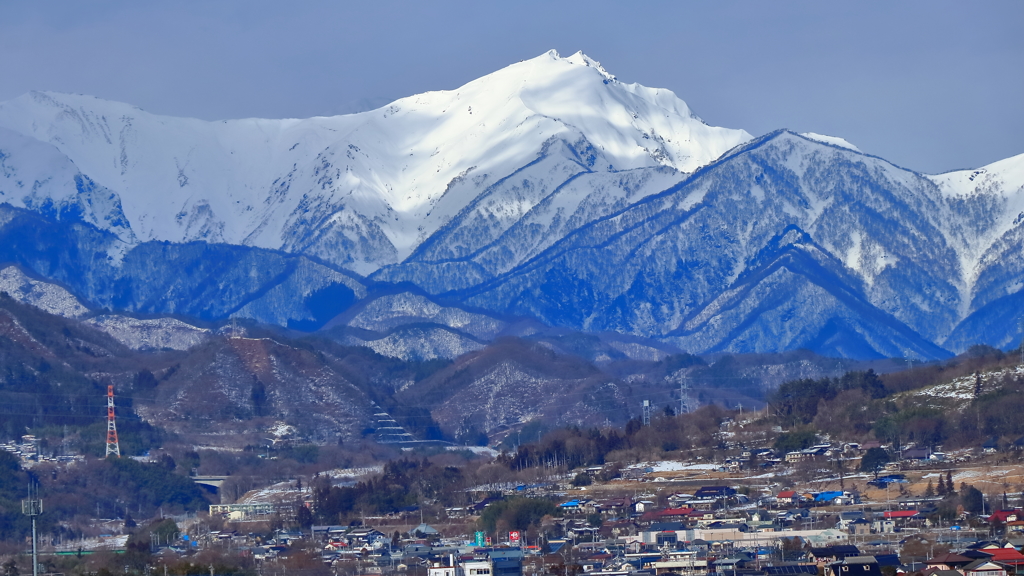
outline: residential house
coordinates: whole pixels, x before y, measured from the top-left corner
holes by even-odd
[[[1004,524],[1024,518],[1024,514],[1021,514],[1021,509],[1011,509],[1007,510],[998,510],[992,513],[989,518],[989,523],[994,523],[999,522]]]
[[[938,570],[957,570],[974,561],[970,558],[954,553],[947,553],[928,560],[924,563],[930,568],[934,568]]]
[[[794,451],[790,452],[787,452],[784,457],[785,462],[790,464],[794,463],[799,462],[805,459],[806,455],[801,451]]]
[[[1017,570],[1024,567],[1024,555],[1012,547],[998,547],[996,548],[987,548],[978,551],[991,555],[987,559],[991,561],[996,562],[1004,566],[1009,566]]]
[[[488,554],[492,564],[493,576],[522,576],[523,551],[518,548],[500,548],[491,550]]]
[[[670,508],[645,512],[641,517],[641,521],[646,522],[686,521],[695,509],[689,507],[684,507],[680,508]]]
[[[847,541],[849,538],[849,534],[843,531],[832,529],[826,529],[818,533],[804,537],[813,547],[821,548],[831,546],[839,546],[838,542]]]
[[[928,576],[964,576],[962,572],[958,570],[935,570],[927,569],[922,572],[923,575]]]
[[[697,490],[694,494],[693,500],[687,502],[688,506],[701,510],[711,510],[719,507],[728,499],[735,496],[736,492],[733,488],[726,486],[704,486]]]
[[[797,499],[798,497],[796,492],[792,490],[786,490],[778,493],[776,497],[776,502],[781,505],[789,505],[796,504],[798,500]]]
[[[825,570],[825,576],[883,576],[880,565],[874,556],[848,556],[841,561],[830,563]]]
[[[451,562],[446,563],[442,562],[431,562],[427,569],[427,576],[459,576],[457,566],[451,565]]]
[[[687,502],[693,499],[693,495],[684,493],[677,493],[667,497],[668,503],[671,507],[680,507]]]
[[[695,500],[714,500],[727,498],[735,495],[736,491],[732,488],[727,486],[703,486],[695,492],[694,497]]]
[[[909,448],[902,451],[901,456],[902,460],[919,461],[926,461],[931,459],[932,451],[930,447],[918,447],[914,448]]]
[[[709,568],[708,560],[705,554],[695,550],[688,550],[686,551],[670,551],[665,558],[651,563],[651,567],[655,569],[655,574],[675,573],[696,574],[700,574],[707,573]]]
[[[841,505],[849,503],[852,503],[853,498],[849,493],[840,491],[827,491],[815,494],[813,501],[816,505]]]
[[[668,545],[674,545],[680,540],[679,533],[686,530],[686,524],[682,522],[663,522],[653,524],[641,533],[641,541],[648,544],[653,544],[659,548]]]
[[[807,556],[808,561],[815,563],[818,567],[823,568],[828,564],[839,562],[849,557],[860,556],[860,551],[855,545],[833,545],[832,546],[816,547],[812,547]]]
[[[883,517],[886,520],[890,520],[894,522],[895,527],[902,528],[918,525],[923,522],[923,516],[916,510],[895,510],[884,512]]]
[[[486,557],[475,557],[461,560],[461,572],[458,576],[491,576],[493,572],[493,565],[491,559]]]
[[[1007,571],[1005,567],[995,562],[988,560],[980,559],[964,566],[961,570],[965,576],[1007,576]]]
[[[626,497],[614,498],[601,501],[598,505],[601,513],[610,516],[625,515],[632,511],[632,502],[630,498]]]
[[[643,513],[647,511],[653,510],[656,505],[655,502],[648,500],[640,500],[634,504],[634,508],[637,513]]]
[[[562,511],[568,513],[573,513],[580,512],[583,507],[586,500],[574,499],[563,503],[558,506]]]
[[[872,523],[868,520],[864,518],[859,518],[861,519],[854,520],[849,523],[846,530],[852,535],[867,535],[871,534]]]

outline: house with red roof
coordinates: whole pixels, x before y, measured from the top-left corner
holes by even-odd
[[[684,521],[690,518],[695,509],[690,507],[680,507],[676,508],[669,508],[645,512],[641,517],[641,521],[652,522]],[[703,511],[700,515],[703,516]]]
[[[1007,510],[998,510],[992,513],[989,517],[989,522],[994,523],[997,521],[1004,524],[1014,521],[1024,519],[1024,515],[1021,509],[1011,509]]]
[[[882,517],[886,520],[890,520],[894,522],[895,526],[900,527],[907,527],[923,521],[924,517],[916,510],[896,510],[892,511],[886,511]]]
[[[895,519],[910,518],[919,517],[920,513],[916,510],[898,510],[894,511],[888,511],[884,512],[884,518],[889,519]]]
[[[1000,564],[1018,567],[1024,566],[1024,554],[1022,554],[1014,548],[988,548],[981,551],[991,555],[990,560]]]
[[[780,491],[776,497],[776,502],[780,504],[793,504],[797,502],[798,496],[796,492],[792,490]]]

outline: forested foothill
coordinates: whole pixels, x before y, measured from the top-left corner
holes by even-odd
[[[20,505],[33,484],[46,505],[37,527],[45,548],[61,547],[76,554],[47,557],[46,571],[80,574],[108,571],[140,573],[161,563],[173,574],[207,573],[212,563],[220,574],[253,574],[256,560],[210,546],[197,553],[181,547],[183,534],[211,542],[214,531],[241,531],[264,543],[283,530],[308,530],[315,525],[358,525],[370,518],[387,518],[389,539],[415,538],[412,523],[444,523],[452,535],[520,530],[534,538],[565,536],[560,503],[567,491],[613,487],[650,478],[645,462],[675,461],[728,471],[732,480],[755,492],[758,483],[744,479],[791,469],[785,482],[800,482],[825,469],[864,476],[854,481],[862,488],[909,449],[924,448],[1009,463],[1018,462],[1024,434],[1024,374],[1018,369],[1019,353],[978,346],[951,360],[929,364],[888,361],[866,364],[819,357],[801,350],[777,355],[669,355],[649,361],[599,357],[608,350],[588,335],[500,339],[482,350],[450,360],[403,361],[325,338],[246,324],[241,338],[211,324],[212,337],[191,350],[134,351],[80,322],[50,315],[0,295],[0,427],[6,443],[0,454],[0,554],[14,562],[7,574],[26,574],[24,543],[31,526]],[[277,513],[256,522],[239,522],[209,511],[210,504],[259,501],[261,494],[282,494]],[[978,490],[969,485],[951,486],[929,487],[940,500],[935,517],[948,519],[977,508]],[[494,373],[509,374],[526,388],[502,401],[501,414],[487,411],[471,397],[495,383]],[[121,458],[104,458],[106,386],[115,385]],[[866,447],[827,461],[787,462],[785,455],[823,445]],[[77,554],[106,534],[126,536],[120,553]],[[758,367],[802,366],[814,377],[771,380]],[[315,550],[294,549],[294,570],[323,568]],[[382,429],[399,426],[414,443],[382,443]],[[322,392],[327,381],[338,402],[326,408],[309,399]],[[220,478],[216,491],[195,483],[196,476]],[[639,408],[642,398],[653,406],[646,423]],[[516,404],[542,408],[520,418]],[[691,411],[679,415],[681,390]],[[167,552],[171,540],[180,551]]]

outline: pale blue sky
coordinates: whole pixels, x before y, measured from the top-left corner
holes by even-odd
[[[34,89],[82,93],[127,102],[156,113],[214,119],[245,117],[300,117],[348,112],[419,92],[451,88],[509,64],[555,48],[565,56],[581,49],[624,81],[673,90],[710,124],[744,129],[756,135],[781,127],[845,137],[861,149],[925,173],[977,166],[1024,152],[1024,7],[1021,0],[965,2],[919,1],[853,2],[788,1],[630,2],[264,2],[256,1],[108,2],[0,0],[0,101]]]

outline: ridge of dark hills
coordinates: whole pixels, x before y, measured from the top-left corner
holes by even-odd
[[[223,326],[190,350],[133,351],[105,333],[77,320],[55,316],[4,295],[0,297],[0,394],[6,401],[3,434],[14,439],[29,429],[72,450],[96,453],[102,450],[106,386],[115,385],[119,423],[125,430],[126,453],[139,453],[168,439],[196,445],[243,447],[267,442],[268,430],[290,425],[288,436],[319,444],[374,440],[378,412],[388,413],[415,438],[472,442],[533,422],[548,428],[566,425],[621,425],[638,413],[642,399],[660,406],[679,406],[678,379],[685,372],[691,380],[695,402],[755,407],[781,380],[830,374],[853,365],[804,352],[750,357],[726,355],[706,361],[693,355],[669,356],[657,362],[608,357],[615,350],[591,334],[502,338],[454,360],[406,361],[380,355],[364,347],[343,345],[322,336],[301,334],[249,323]],[[134,425],[145,440],[132,443]]]

